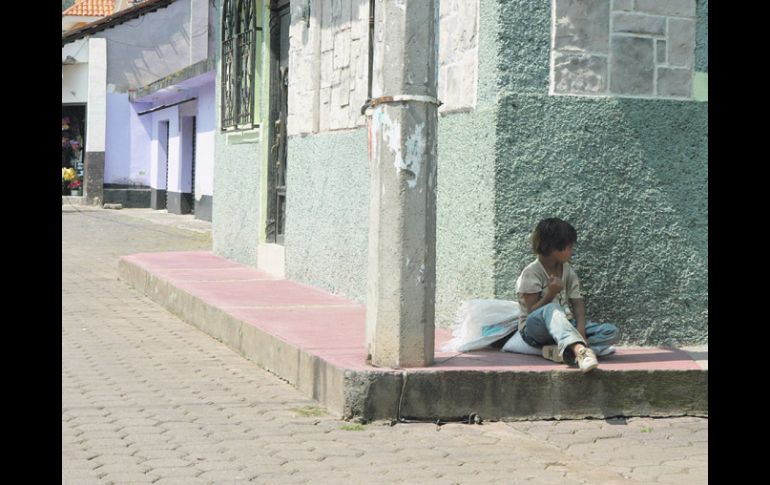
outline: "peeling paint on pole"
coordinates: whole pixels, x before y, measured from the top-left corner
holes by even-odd
[[[425,123],[418,123],[412,132],[403,143],[400,124],[391,120],[382,110],[377,110],[376,118],[377,122],[377,129],[382,132],[382,137],[386,142],[394,158],[394,166],[397,172],[405,171],[411,177],[406,180],[411,189],[416,187],[425,154],[426,140]]]
[[[425,123],[421,123],[416,125],[412,134],[408,137],[405,145],[406,149],[406,154],[403,166],[401,169],[409,171],[415,176],[407,181],[411,189],[417,185],[417,179],[420,174],[423,158],[425,154],[426,141],[425,136]],[[399,169],[398,165],[395,166]]]

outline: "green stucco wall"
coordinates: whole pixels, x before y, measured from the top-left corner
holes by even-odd
[[[364,302],[366,294],[369,191],[369,171],[367,155],[367,130],[363,129],[329,132],[288,139],[288,162],[286,249],[287,277]],[[497,90],[496,77],[498,55],[495,36],[482,36],[479,40],[479,73],[476,110],[465,113],[454,113],[439,117],[437,183],[436,325],[447,327],[453,324],[456,311],[462,301],[471,298],[493,298],[495,289],[494,268],[494,190],[495,130]],[[492,32],[499,28],[498,6],[489,2],[478,14],[482,30]]]
[[[259,239],[260,181],[262,167],[260,143],[227,144],[225,135],[216,134],[212,223],[213,251],[220,256],[248,265],[257,266],[257,248]]]
[[[544,217],[558,216],[571,221],[578,231],[578,246],[573,262],[582,279],[589,319],[617,322],[623,333],[624,343],[653,345],[708,342],[707,139],[707,102],[598,97],[548,96],[551,12],[551,3],[526,0],[481,0],[480,13],[478,101],[474,111],[439,116],[437,203],[437,277],[436,324],[449,326],[459,303],[468,298],[514,298],[514,281],[523,267],[533,259],[528,238],[535,224]],[[369,176],[366,128],[289,138],[288,147],[286,250],[287,277],[362,301],[366,293]],[[220,255],[249,264],[256,264],[260,181],[259,144],[227,145],[218,135],[214,196],[214,247]],[[707,71],[707,0],[698,0],[696,70]]]
[[[532,229],[541,218],[556,216],[570,221],[578,230],[578,247],[572,261],[582,280],[589,319],[619,324],[625,344],[708,343],[707,143],[707,103],[603,97],[548,96],[548,48],[550,40],[550,2],[501,1],[500,58],[500,91],[496,147],[495,267],[496,295],[500,298],[514,298],[514,283],[522,268],[533,259],[529,239]]]
[[[489,128],[495,125],[495,112],[491,108],[470,113],[451,114],[439,119],[437,183],[437,265],[436,288],[436,325],[447,326],[453,324],[457,309],[462,301],[472,298],[494,298],[494,179],[491,175],[494,168],[494,131]]]
[[[367,131],[361,129],[290,138],[288,154],[286,251],[286,277],[364,302],[366,294],[368,223],[370,173],[367,158]],[[450,326],[460,301],[474,297],[492,297],[494,289],[493,268],[493,186],[494,132],[488,128],[494,125],[494,111],[453,114],[439,119],[439,164],[437,172],[437,268],[436,323]]]
[[[287,190],[285,239],[286,257],[286,277],[298,281],[361,301],[365,299],[366,287],[369,190],[369,172],[367,156],[367,133],[365,129],[332,132],[311,136],[289,138],[287,154]]]
[[[495,39],[494,47],[497,52],[497,92],[501,95],[512,93],[541,95],[548,93],[551,16],[551,1],[513,0],[497,0],[498,16],[498,24],[496,30],[487,34]],[[481,11],[495,7],[489,0],[480,0]],[[483,30],[481,36],[485,37]],[[480,52],[480,57],[485,53]]]
[[[571,222],[578,232],[577,252],[572,261],[582,281],[589,319],[618,323],[627,341],[641,344],[707,342],[707,286],[708,264],[707,223],[707,107],[704,103],[617,99],[509,95],[502,100],[498,124],[496,231],[496,284],[498,297],[513,298],[515,280],[524,266],[533,260],[529,237],[538,220],[555,215]]]

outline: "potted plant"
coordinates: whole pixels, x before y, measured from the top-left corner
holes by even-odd
[[[81,191],[82,183],[79,179],[75,179],[68,184],[68,188],[70,189],[70,195],[73,196],[81,196]]]
[[[76,180],[80,183],[77,176],[76,172],[74,168],[70,167],[71,168],[62,168],[62,195],[68,195],[70,192],[70,183]],[[80,188],[80,185],[78,185],[78,192]]]

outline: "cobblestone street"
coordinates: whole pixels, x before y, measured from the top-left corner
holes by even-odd
[[[704,484],[708,482],[708,419],[691,417],[658,419],[646,418],[565,421],[485,422],[481,425],[377,422],[363,425],[335,419],[284,381],[263,370],[214,339],[181,320],[117,279],[118,257],[132,253],[210,249],[212,242],[208,224],[188,216],[174,216],[142,209],[108,210],[62,205],[62,482],[68,484],[148,483],[167,484],[292,483],[335,484],[485,484],[489,483],[576,484],[646,484],[651,483]]]

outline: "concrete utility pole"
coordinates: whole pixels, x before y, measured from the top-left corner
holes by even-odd
[[[371,173],[366,330],[367,352],[373,365],[392,367],[418,367],[432,364],[434,357],[434,334],[436,235],[437,54],[438,0],[382,0],[376,2],[374,64],[370,132],[370,167]]]

